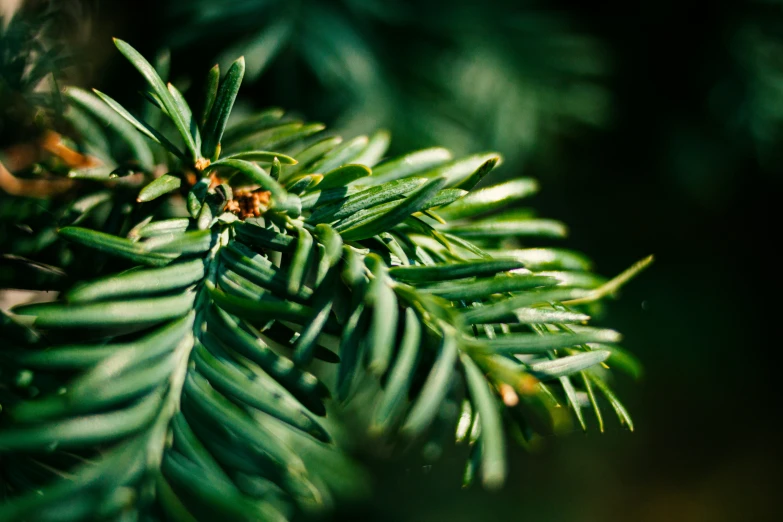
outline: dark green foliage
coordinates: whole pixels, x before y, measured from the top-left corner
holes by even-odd
[[[610,99],[603,84],[611,59],[598,41],[586,33],[565,10],[536,2],[499,2],[479,3],[469,0],[384,1],[380,0],[322,0],[249,2],[226,0],[218,8],[208,0],[185,2],[165,1],[166,36],[162,44],[172,48],[175,54],[200,53],[226,67],[239,55],[245,55],[248,80],[256,83],[263,72],[277,79],[273,83],[264,81],[263,92],[318,117],[338,119],[340,129],[350,134],[370,132],[377,124],[390,128],[405,147],[415,143],[442,143],[462,154],[489,148],[500,151],[515,168],[535,153],[544,153],[563,132],[586,125],[603,126],[610,114]]]
[[[39,84],[57,85],[59,73],[70,59],[60,46],[53,45],[50,37],[56,23],[50,9],[43,10],[29,9],[30,13],[19,12],[0,17],[0,148],[35,137],[44,128],[52,123],[52,118],[58,110],[62,111],[62,101],[57,92],[39,88]]]
[[[153,67],[125,42],[115,41],[120,50],[144,76],[170,124],[156,125],[140,120],[106,96],[99,96],[152,143],[143,148],[127,124],[106,131],[128,146],[129,156],[115,159],[111,148],[96,148],[113,171],[92,177],[98,185],[118,178],[117,166],[133,164],[143,182],[117,187],[107,203],[111,211],[127,205],[115,227],[85,227],[97,205],[73,204],[59,238],[102,258],[102,267],[89,268],[54,301],[15,307],[3,326],[0,446],[6,502],[0,505],[1,520],[117,519],[124,515],[179,519],[284,520],[299,512],[316,512],[340,500],[366,493],[368,479],[346,450],[346,436],[339,425],[340,413],[372,379],[380,386],[364,422],[370,436],[401,446],[416,442],[435,453],[445,434],[472,444],[466,483],[476,476],[488,488],[500,487],[505,478],[505,428],[512,428],[529,438],[564,429],[563,404],[574,411],[584,427],[582,408],[589,405],[600,418],[595,389],[608,400],[623,423],[631,427],[631,419],[606,382],[607,366],[635,370],[634,359],[612,345],[620,339],[615,331],[584,327],[592,307],[649,263],[649,258],[610,282],[582,274],[590,265],[580,255],[555,249],[518,249],[520,236],[563,235],[562,224],[517,213],[495,213],[535,189],[527,180],[469,192],[499,161],[496,153],[479,154],[454,161],[441,148],[383,161],[388,135],[346,141],[318,136],[323,126],[288,120],[277,110],[225,125],[241,79],[240,64],[219,83],[213,70],[209,77],[207,106],[200,121],[176,88],[165,85]],[[91,119],[111,119],[95,95],[73,90],[70,97]],[[457,419],[440,414],[460,404],[466,412]],[[148,152],[160,160],[152,167],[139,160]],[[466,436],[464,414],[476,427]]]

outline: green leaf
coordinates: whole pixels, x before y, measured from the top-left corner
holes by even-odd
[[[173,218],[149,223],[137,229],[134,235],[139,238],[153,237],[163,235],[184,233],[190,224],[190,220],[186,218]]]
[[[197,522],[197,519],[190,513],[169,484],[161,472],[156,475],[155,491],[157,499],[163,512],[168,519],[177,522]]]
[[[265,372],[282,384],[300,401],[311,411],[319,415],[324,415],[325,411],[321,398],[328,396],[328,389],[312,374],[297,368],[291,360],[273,351],[260,335],[252,335],[247,332],[240,322],[221,309],[213,307],[208,314],[208,328],[222,342],[224,347],[229,347],[259,366]]]
[[[583,432],[587,432],[587,427],[582,410],[582,407],[575,388],[568,376],[560,376],[559,380],[565,394],[569,407],[572,409]],[[551,351],[548,355],[553,361],[556,357]]]
[[[392,201],[412,191],[427,182],[422,178],[410,178],[391,182],[359,191],[342,200],[320,205],[307,219],[308,222],[315,223],[335,220],[353,216],[360,211]],[[303,200],[303,206],[305,203],[306,196]]]
[[[217,271],[217,281],[221,289],[225,290],[228,294],[256,301],[266,300],[279,301],[281,300],[269,292],[264,288],[256,284],[249,279],[242,276],[225,265],[221,265]]]
[[[453,247],[457,246],[472,254],[476,257],[482,259],[502,258],[504,256],[492,256],[482,249],[472,243],[452,234],[445,232],[442,234]]]
[[[112,255],[125,258],[138,263],[156,266],[163,266],[169,264],[177,255],[152,252],[137,243],[105,233],[79,227],[63,227],[58,234],[69,240]]]
[[[309,267],[313,243],[313,239],[310,233],[303,227],[298,229],[298,237],[296,249],[294,253],[288,273],[288,294],[295,295],[299,294],[301,285]]]
[[[372,308],[372,315],[368,335],[369,342],[368,349],[368,371],[377,376],[385,374],[393,355],[398,319],[398,305],[396,296],[390,285],[390,281],[387,275],[388,270],[380,257],[371,253],[365,260],[374,277],[370,284],[365,298],[366,304]]]
[[[437,319],[456,328],[461,328],[465,326],[460,313],[450,305],[450,303],[438,297],[422,293],[411,287],[401,283],[395,284],[395,291],[400,299],[407,304],[416,308],[421,312],[425,320]]]
[[[456,360],[459,352],[457,339],[455,333],[450,329],[443,331],[443,341],[435,362],[399,433],[411,439],[419,436],[429,427],[438,411],[448,391]]]
[[[140,132],[150,139],[166,148],[170,152],[179,158],[185,159],[184,153],[159,132],[145,123],[139,120],[128,111],[124,107],[107,95],[97,90],[93,89],[94,93],[99,97],[110,107],[131,124]]]
[[[205,126],[208,118],[212,110],[217,95],[220,78],[220,69],[218,64],[215,64],[209,71],[204,91],[204,104],[202,114],[200,121],[202,126]]]
[[[443,164],[451,159],[452,155],[447,149],[441,148],[431,148],[414,152],[409,154],[386,162],[373,169],[373,175],[370,181],[372,184],[376,185],[385,183],[426,171]]]
[[[140,192],[137,198],[137,202],[147,202],[155,199],[165,194],[178,189],[181,185],[181,178],[169,174],[165,174],[145,186]]]
[[[369,142],[359,155],[351,159],[351,162],[365,166],[372,167],[380,161],[388,149],[390,142],[390,135],[388,131],[384,130],[380,130],[370,137]]]
[[[292,236],[280,234],[270,229],[265,228],[245,222],[235,224],[234,227],[240,239],[247,244],[280,252],[292,252],[295,248],[296,242]]]
[[[361,224],[366,223],[374,219],[384,215],[397,206],[401,202],[401,198],[395,198],[395,200],[384,203],[368,208],[361,210],[334,223],[334,229],[339,232],[346,230]]]
[[[184,316],[192,309],[195,294],[188,292],[178,295],[134,300],[101,302],[84,304],[80,303],[74,304],[51,303],[24,305],[14,309],[14,314],[35,316],[35,326],[41,328],[105,328],[126,325],[153,324]]]
[[[330,437],[323,427],[311,417],[310,413],[282,386],[260,369],[254,373],[240,369],[226,354],[220,346],[220,341],[207,331],[203,338],[204,345],[197,344],[194,351],[194,357],[196,366],[217,390],[227,394],[259,410],[269,414],[323,441],[329,441]]]
[[[462,489],[472,486],[476,473],[480,467],[480,460],[482,452],[481,448],[482,444],[482,440],[478,438],[471,448],[469,453],[468,458],[462,479]],[[478,421],[481,420],[477,418],[474,422],[475,425],[479,425]]]
[[[230,479],[197,437],[181,412],[177,412],[172,419],[172,429],[174,436],[174,449],[182,454],[208,472],[218,477],[227,481]]]
[[[190,331],[193,323],[193,312],[186,316],[173,321],[156,329],[144,336],[133,341],[121,343],[56,345],[40,351],[28,350],[19,355],[19,363],[25,366],[52,370],[59,369],[73,370],[87,368],[100,363],[109,357],[123,354],[127,359],[139,364],[173,350]]]
[[[286,191],[291,194],[299,195],[306,191],[311,187],[315,187],[323,180],[323,176],[320,174],[306,174],[289,180],[285,187]]]
[[[602,276],[597,275],[591,272],[579,271],[542,271],[537,274],[554,278],[558,281],[558,286],[565,287],[572,287],[588,289],[594,289],[606,283],[607,279]]]
[[[528,371],[540,380],[546,381],[574,374],[607,360],[612,353],[606,350],[594,350],[573,355],[535,363],[531,363],[527,365]]]
[[[144,98],[158,109],[167,116],[169,116],[167,111],[159,97],[155,93],[147,91],[140,91],[140,93]]]
[[[432,198],[427,202],[426,207],[427,208],[439,207],[443,205],[447,205],[465,196],[468,192],[465,190],[454,188],[452,189],[445,189],[440,191]]]
[[[522,199],[538,192],[538,183],[530,178],[522,178],[509,181],[489,187],[471,191],[466,197],[438,210],[439,214],[449,220],[453,220],[476,216],[491,211],[505,208]]]
[[[483,163],[469,176],[455,185],[455,188],[463,189],[467,191],[471,190],[488,174],[489,174],[500,161],[500,157],[496,156],[489,159]]]
[[[272,506],[266,502],[253,502],[239,492],[232,482],[220,480],[210,474],[205,474],[203,470],[190,461],[173,452],[168,452],[162,462],[162,470],[164,475],[173,485],[175,489],[190,492],[196,506],[209,506],[198,509],[200,513],[208,512],[210,516],[227,520],[238,520],[249,519],[268,520],[272,522],[284,522],[285,518]]]
[[[413,215],[403,222],[407,229],[411,229],[425,237],[429,237],[433,239],[449,252],[453,253],[453,249],[450,242],[448,240],[442,233],[434,228],[426,221],[417,215]],[[433,259],[431,264],[427,259],[427,265],[432,265],[436,264]],[[424,214],[432,216],[425,211]]]
[[[306,194],[301,199],[303,209],[311,209],[317,206],[330,204],[344,199],[349,196],[353,195],[362,191],[363,189],[352,186],[347,187],[342,187],[328,190],[323,192],[319,190]]]
[[[280,175],[282,170],[282,165],[279,159],[276,156],[272,161],[270,168],[270,175],[273,179],[278,180],[280,179]],[[318,178],[318,181],[314,182],[317,184],[321,178]]]
[[[469,356],[462,354],[461,358],[470,395],[480,421],[481,429],[481,464],[482,482],[487,489],[495,489],[503,485],[506,476],[505,447],[502,423],[497,403],[483,374]]]
[[[326,257],[329,261],[329,266],[331,267],[336,265],[340,260],[342,253],[342,245],[343,247],[342,237],[334,231],[332,227],[326,224],[320,224],[315,227],[316,234],[319,240],[326,248]]]
[[[145,141],[128,122],[126,118],[113,110],[91,93],[75,87],[69,87],[65,90],[67,96],[96,116],[104,125],[110,127],[117,132],[130,149],[131,155],[145,171],[150,172],[154,169],[155,163],[151,150]],[[83,136],[88,140],[94,136]]]
[[[172,84],[168,82],[167,88],[172,98],[175,108],[178,112],[178,117],[186,124],[195,145],[195,149],[198,151],[201,147],[201,137],[197,121],[195,119],[190,108],[185,99],[178,89]]]
[[[101,190],[79,198],[72,202],[66,210],[66,214],[61,218],[60,223],[77,224],[90,216],[92,212],[99,208],[103,204],[109,202],[113,196],[112,192],[108,190]]]
[[[297,160],[291,157],[278,152],[260,151],[251,150],[228,155],[213,163],[213,165],[221,165],[225,160],[234,159],[258,162],[272,163],[276,157],[280,163],[287,165],[297,165]]]
[[[361,289],[366,281],[365,268],[361,254],[353,247],[349,245],[343,245],[344,259],[344,263],[342,269],[342,279],[349,288]]]
[[[206,199],[201,205],[200,210],[196,218],[196,226],[199,231],[205,231],[211,228],[216,221],[215,212],[217,210],[215,202],[207,201]]]
[[[229,116],[232,109],[244,75],[245,67],[244,57],[240,57],[230,67],[218,90],[204,127],[204,139],[201,150],[203,156],[213,161],[217,160],[220,154],[220,146]]]
[[[339,354],[340,358],[340,363],[338,366],[337,382],[336,387],[337,391],[336,396],[337,400],[344,401],[349,398],[354,381],[358,364],[361,359],[361,355],[360,351],[362,338],[365,334],[365,327],[366,319],[364,303],[360,302],[353,310],[346,323],[340,338]]]
[[[0,452],[35,451],[44,451],[54,446],[61,449],[89,447],[121,439],[142,429],[150,422],[160,409],[161,395],[155,392],[127,409],[79,417],[47,423],[33,424],[28,426],[4,428],[0,433]]]
[[[270,150],[290,144],[324,130],[325,126],[319,123],[313,123],[305,124],[296,122],[294,123],[283,123],[248,136],[240,141],[232,142],[230,147],[226,147],[232,151],[253,150],[259,149]]]
[[[283,109],[275,108],[269,108],[249,117],[243,119],[234,124],[229,124],[225,130],[223,136],[223,141],[227,143],[232,143],[237,140],[248,136],[278,124],[284,113]]]
[[[90,153],[105,162],[110,161],[112,154],[112,148],[110,144],[109,136],[103,122],[109,118],[115,118],[120,127],[117,131],[124,140],[123,133],[147,146],[146,140],[123,118],[91,93],[85,94],[98,106],[109,114],[108,118],[102,118],[98,116],[98,110],[94,111],[83,108],[73,97],[72,93],[69,89],[68,93],[71,98],[69,105],[65,111],[63,116],[79,137],[83,140],[86,152]],[[148,161],[154,162],[151,152],[148,152]],[[144,168],[154,166],[154,163],[145,163]]]
[[[368,238],[390,229],[403,221],[413,213],[421,209],[424,204],[445,184],[446,180],[441,178],[435,178],[414,191],[405,199],[395,204],[389,211],[366,220],[340,232],[344,240],[355,241]]]
[[[447,180],[446,186],[453,188],[463,188],[468,189],[473,187],[470,183],[474,184],[498,163],[500,159],[497,153],[481,153],[462,158],[420,174],[422,177],[435,178],[443,178]]]
[[[299,365],[305,366],[312,361],[316,347],[316,343],[327,322],[332,309],[333,299],[327,299],[317,310],[315,315],[307,324],[297,339],[293,359]]]
[[[580,374],[587,396],[595,415],[598,424],[599,430],[602,434],[604,431],[604,426],[603,417],[595,395],[591,381],[586,371],[582,371]]]
[[[618,342],[622,337],[617,331],[606,329],[593,329],[586,331],[572,334],[566,333],[541,335],[537,334],[514,333],[483,340],[487,347],[496,353],[517,354],[525,354],[544,353],[548,351],[572,347],[589,343],[611,343]]]
[[[286,179],[294,176],[318,160],[341,143],[343,138],[337,136],[320,139],[297,154],[298,163],[294,166],[287,168],[284,175]]]
[[[586,293],[580,289],[554,288],[527,292],[464,312],[464,320],[471,324],[476,324],[498,322],[503,322],[502,319],[522,308],[537,304],[562,301],[579,297]]]
[[[323,173],[331,171],[349,163],[365,149],[368,143],[368,138],[365,136],[360,136],[341,144],[328,152],[318,161],[306,169],[308,172]]]
[[[284,272],[261,255],[240,244],[232,243],[220,250],[220,258],[223,263],[241,276],[262,287],[267,288],[279,294],[294,298],[300,295],[305,296],[310,294],[303,288],[299,288],[297,293],[288,293],[288,282]]]
[[[414,310],[408,307],[405,312],[405,325],[398,356],[389,372],[389,377],[382,396],[373,413],[373,422],[371,428],[373,432],[382,433],[388,430],[396,421],[409,391],[414,375],[414,371],[417,363],[421,341],[421,324]]]
[[[320,255],[316,272],[316,280],[313,286],[318,287],[326,277],[329,270],[333,267],[337,265],[341,258],[343,245],[342,238],[333,228],[326,224],[320,224],[315,227],[315,233],[323,250]]]
[[[512,237],[516,236],[533,237],[561,238],[567,236],[567,227],[561,222],[548,219],[525,219],[514,221],[498,221],[494,222],[490,220],[463,225],[451,226],[447,228],[449,232],[460,237],[470,239],[474,238],[479,239],[494,237]]]
[[[204,177],[193,185],[193,186],[188,193],[186,201],[188,211],[192,218],[197,219],[201,213],[208,193],[211,182],[210,178]]]
[[[455,430],[455,440],[456,444],[460,444],[466,441],[469,434],[472,423],[474,419],[473,409],[471,403],[468,399],[463,399],[460,412]]]
[[[196,147],[191,131],[189,123],[185,120],[184,116],[173,97],[155,70],[143,56],[127,43],[119,39],[114,39],[115,44],[119,50],[143,76],[163,103],[164,107],[178,130],[191,154],[193,161],[199,157],[199,152]]]
[[[541,323],[548,324],[556,323],[563,324],[582,323],[587,321],[591,318],[585,314],[574,312],[548,309],[546,308],[532,308],[524,307],[515,310],[514,315],[517,321],[522,324],[537,324]]]
[[[248,443],[255,445],[261,450],[269,463],[282,471],[286,466],[290,466],[291,471],[304,472],[304,465],[299,457],[292,453],[284,443],[272,435],[266,427],[256,422],[238,406],[216,391],[203,376],[193,371],[189,371],[185,384],[185,393],[193,398],[186,403],[202,415],[205,421],[220,426],[224,426],[234,432],[239,440]],[[187,410],[185,410],[186,417],[190,417]]]
[[[601,286],[593,290],[587,295],[580,298],[576,298],[564,304],[573,305],[582,304],[592,302],[614,294],[625,284],[649,266],[655,258],[651,255],[634,264],[623,272]]]
[[[222,308],[231,313],[250,320],[257,320],[262,317],[266,320],[273,319],[289,320],[301,325],[313,315],[313,309],[290,301],[272,300],[253,300],[236,297],[227,294],[207,281],[206,286],[213,300]]]
[[[389,252],[397,257],[400,262],[404,265],[409,265],[410,261],[407,254],[403,249],[400,243],[392,233],[384,232],[375,237],[379,242],[386,246]]]
[[[16,422],[38,422],[49,419],[105,411],[120,404],[139,399],[164,384],[169,379],[176,366],[177,358],[171,353],[153,360],[149,359],[143,364],[132,364],[126,353],[111,356],[85,374],[72,381],[65,391],[18,403],[9,413]],[[192,344],[192,338],[185,336],[178,344]]]
[[[318,187],[320,191],[344,186],[354,181],[371,175],[371,170],[363,165],[349,164],[327,172]]]
[[[585,372],[590,380],[608,400],[615,411],[621,423],[628,427],[630,431],[634,430],[633,422],[628,412],[611,389],[605,382],[605,381],[596,375],[591,371]]]
[[[114,173],[114,169],[105,165],[99,165],[95,167],[89,167],[70,170],[68,173],[68,177],[72,179],[79,179],[97,181],[107,181],[118,176]]]
[[[66,299],[70,302],[98,301],[112,298],[151,295],[164,293],[194,284],[202,279],[205,273],[203,260],[195,259],[187,262],[172,264],[163,268],[140,270],[134,270],[119,274],[109,276],[76,286],[66,294]]]
[[[584,255],[570,250],[555,248],[529,248],[525,249],[487,250],[490,255],[497,258],[510,258],[515,259],[525,264],[525,266],[531,270],[547,270],[551,269],[558,270],[578,270],[587,271],[592,268],[592,262]]]
[[[390,268],[390,273],[395,279],[413,283],[421,283],[459,279],[469,277],[480,277],[523,268],[521,263],[511,260],[496,260],[486,261],[482,260],[429,266],[402,266]]]
[[[182,255],[201,254],[206,252],[214,246],[217,239],[217,234],[210,230],[197,230],[178,234],[174,234],[163,236],[157,236],[146,241],[144,245],[150,252],[182,256]]]
[[[551,277],[531,274],[503,274],[493,278],[480,279],[470,282],[452,283],[420,288],[423,292],[431,293],[443,298],[455,301],[462,300],[468,301],[487,298],[493,294],[521,291],[539,287],[548,287],[557,285],[557,280]]]

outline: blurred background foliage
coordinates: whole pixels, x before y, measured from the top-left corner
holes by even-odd
[[[535,201],[542,214],[558,216],[572,227],[568,246],[589,253],[603,274],[619,273],[630,261],[655,252],[657,264],[625,290],[621,300],[608,306],[612,326],[626,333],[626,345],[644,361],[647,375],[641,387],[629,384],[622,390],[638,426],[633,436],[618,430],[551,441],[534,455],[515,450],[509,486],[494,495],[476,489],[459,493],[461,454],[424,469],[413,454],[409,460],[374,464],[378,495],[366,504],[335,515],[336,520],[470,521],[504,517],[545,521],[771,521],[783,518],[778,498],[781,431],[774,360],[779,341],[770,341],[776,309],[769,296],[774,280],[775,206],[779,204],[783,159],[783,2],[768,0],[715,4],[707,9],[694,2],[666,0],[629,6],[616,0],[588,6],[573,0],[528,1],[234,0],[63,1],[54,3],[79,21],[57,36],[80,64],[65,71],[70,81],[132,96],[139,86],[125,81],[124,66],[110,45],[109,36],[125,38],[146,55],[170,48],[173,79],[185,88],[189,73],[244,53],[254,82],[239,95],[246,107],[278,105],[354,133],[384,125],[394,132],[394,151],[437,144],[463,152],[496,148],[506,156],[502,177],[531,176],[541,179],[544,192]],[[0,55],[2,81],[8,82],[6,54]],[[1,134],[3,148],[24,137]],[[16,2],[0,0],[4,10]]]
[[[175,54],[200,54],[225,66],[242,53],[246,58],[248,78],[256,82],[253,93],[287,107],[297,108],[313,117],[332,121],[348,134],[367,133],[380,126],[390,129],[397,138],[396,145],[404,150],[422,143],[446,143],[461,154],[491,149],[500,151],[511,166],[518,167],[535,152],[544,153],[553,138],[577,125],[602,126],[609,117],[609,94],[601,83],[610,65],[599,40],[582,33],[573,17],[536,10],[531,2],[481,4],[470,0],[439,0],[390,2],[381,0],[288,0],[216,2],[209,0],[169,2],[168,11],[177,29],[162,37]],[[207,27],[212,37],[203,39]]]

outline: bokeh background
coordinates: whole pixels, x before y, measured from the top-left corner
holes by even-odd
[[[626,333],[625,345],[642,359],[647,372],[641,382],[620,381],[617,386],[636,421],[633,435],[609,423],[608,431],[549,440],[536,454],[513,449],[510,481],[503,491],[460,490],[463,451],[456,447],[434,466],[423,468],[415,455],[390,462],[371,462],[377,496],[335,515],[334,520],[435,521],[531,520],[546,521],[781,521],[781,412],[776,374],[778,304],[769,299],[780,278],[776,243],[782,235],[774,224],[780,204],[783,157],[783,2],[760,0],[702,6],[683,1],[644,2],[632,8],[618,1],[589,5],[571,0],[503,2],[499,0],[287,0],[95,0],[61,3],[74,21],[65,31],[81,65],[68,73],[77,81],[129,99],[138,85],[126,82],[128,70],[108,38],[120,36],[148,55],[170,48],[173,79],[197,89],[202,78],[189,75],[244,53],[251,81],[239,95],[246,106],[280,106],[339,127],[349,134],[385,127],[393,130],[395,151],[438,144],[463,152],[492,149],[503,153],[506,160],[497,177],[532,176],[540,179],[544,191],[533,202],[541,214],[564,220],[572,229],[567,245],[590,254],[602,274],[613,275],[652,252],[657,262],[611,303],[604,323]]]

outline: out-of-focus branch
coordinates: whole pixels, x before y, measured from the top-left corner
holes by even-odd
[[[56,156],[71,167],[84,167],[95,166],[97,161],[93,158],[82,154],[68,147],[62,143],[59,134],[50,131],[45,134],[39,142],[19,144],[8,148],[0,156],[0,189],[11,195],[47,199],[63,194],[75,186],[75,181],[67,178],[24,179],[16,177],[13,172],[21,170],[40,160],[42,155],[46,153]]]

